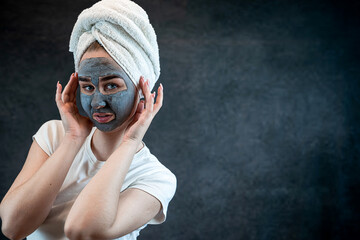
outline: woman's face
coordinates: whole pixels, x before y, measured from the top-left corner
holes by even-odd
[[[91,57],[85,58],[85,53],[79,67],[78,74],[80,89],[80,98],[82,107],[95,126],[100,130],[106,132],[112,131],[120,126],[127,120],[128,120],[133,111],[137,95],[136,94],[136,87],[124,71],[110,56],[94,55]]]

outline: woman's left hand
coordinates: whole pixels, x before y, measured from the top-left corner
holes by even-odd
[[[155,104],[154,102],[155,96],[155,92],[151,94],[150,92],[149,81],[145,81],[143,77],[140,77],[140,87],[143,93],[145,100],[141,100],[138,105],[135,113],[132,120],[125,131],[125,136],[124,134],[123,142],[127,142],[131,141],[140,142],[143,138],[153,119],[162,106],[163,100],[163,87],[161,83],[159,87],[157,93],[157,98]]]

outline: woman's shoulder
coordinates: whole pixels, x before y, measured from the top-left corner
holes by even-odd
[[[37,142],[47,154],[51,155],[55,150],[63,138],[65,134],[65,131],[61,120],[50,120],[46,122],[45,122],[33,136],[33,140],[36,140]]]
[[[45,128],[49,129],[53,131],[64,131],[64,128],[61,120],[52,119],[54,120],[49,120],[42,124],[41,128]]]
[[[144,176],[150,176],[161,175],[169,177],[176,178],[174,174],[153,154],[152,154],[150,150],[146,145],[144,142],[144,146],[134,157],[134,159],[130,168],[136,172],[140,175]]]
[[[144,142],[143,141],[143,146],[135,155],[133,161],[133,165],[136,167],[147,167],[151,166],[164,167],[155,155],[150,152],[150,150]]]
[[[45,137],[46,136],[50,138],[51,139],[57,138],[61,138],[65,135],[65,131],[61,120],[50,120],[46,122],[42,124],[42,125],[38,131],[37,134],[41,134]]]

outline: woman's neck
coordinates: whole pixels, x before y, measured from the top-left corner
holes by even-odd
[[[103,132],[97,129],[96,129],[92,137],[91,142],[91,148],[96,158],[100,161],[106,161],[109,157],[116,149],[121,143],[123,139],[125,133],[125,129],[120,129],[116,131],[112,132]],[[138,147],[137,151],[138,151],[143,147],[143,143],[141,142]]]
[[[115,150],[121,143],[124,135],[124,131],[121,129],[117,130],[119,131],[111,132],[103,132],[97,129],[96,129],[92,137],[91,143],[91,147],[94,154],[99,161],[106,161],[108,158]]]

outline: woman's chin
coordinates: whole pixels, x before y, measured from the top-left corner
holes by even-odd
[[[100,123],[94,120],[93,119],[94,124],[97,128],[99,130],[102,132],[109,134],[116,133],[121,132],[119,131],[124,131],[129,123],[128,121],[121,123],[120,124],[115,121],[115,119],[111,121],[106,123]]]

